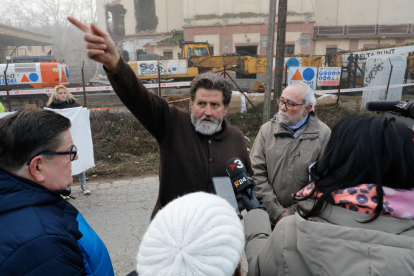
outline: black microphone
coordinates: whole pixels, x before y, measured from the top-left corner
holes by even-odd
[[[255,193],[254,188],[255,185],[253,180],[249,174],[248,174],[246,169],[242,161],[239,158],[235,157],[226,162],[226,170],[231,180],[234,189],[236,194],[236,198],[241,198],[243,201],[247,211],[254,209],[259,209],[266,210],[266,208],[262,207]]]
[[[366,105],[367,110],[372,111],[388,112],[392,112],[408,118],[414,119],[414,101],[408,101],[404,102],[396,101],[371,101],[373,102],[368,102]]]
[[[254,183],[250,175],[248,174],[246,169],[243,163],[239,158],[235,157],[230,159],[226,162],[226,171],[229,176],[231,179],[236,195],[241,193],[244,190],[253,188],[255,184]]]
[[[366,105],[366,109],[370,111],[379,111],[383,112],[388,111],[393,111],[396,109],[396,105],[400,103],[399,101],[371,101],[373,102],[368,102]]]

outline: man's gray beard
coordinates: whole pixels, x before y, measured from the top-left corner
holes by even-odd
[[[191,109],[191,121],[194,126],[196,131],[204,135],[211,135],[217,132],[221,127],[224,117],[224,111],[219,121],[212,116],[208,116],[204,115],[197,119],[194,112],[192,108]],[[204,118],[209,120],[213,122],[211,123],[207,123],[203,122]]]
[[[299,113],[297,117],[293,118],[286,113],[282,111],[279,111],[278,118],[279,116],[279,122],[283,123],[284,124],[289,126],[294,125],[300,122],[305,116],[300,117]],[[282,113],[289,117],[287,118],[283,117],[281,114]]]

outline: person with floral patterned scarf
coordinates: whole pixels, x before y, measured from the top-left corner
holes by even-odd
[[[363,115],[355,115],[343,119],[336,124],[332,131],[331,137],[321,161],[309,170],[314,180],[294,195],[297,211],[294,215],[281,219],[272,233],[267,213],[260,209],[251,208],[244,217],[246,244],[245,250],[249,268],[248,275],[414,275],[414,146],[412,130],[392,119],[377,116]]]

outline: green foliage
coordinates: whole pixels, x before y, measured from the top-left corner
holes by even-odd
[[[177,43],[178,45],[179,41],[180,41],[184,39],[183,31],[177,31],[177,35],[175,37],[167,38],[163,40],[160,41],[160,43],[171,43],[175,44]]]
[[[220,16],[214,13],[209,13],[211,14],[204,14],[198,15],[197,13],[194,17],[195,20],[202,20],[209,19],[220,18]]]
[[[266,14],[250,12],[243,12],[239,13],[226,13],[222,15],[221,16],[214,13],[207,14],[203,14],[199,15],[200,14],[195,15],[194,18],[196,20],[203,20],[221,18],[254,18],[266,16]]]
[[[242,12],[240,13],[226,13],[221,16],[221,18],[253,18],[262,17],[265,15],[261,13],[247,12]]]
[[[240,13],[226,13],[220,16],[220,15],[214,13],[206,14],[196,14],[194,17],[195,20],[204,20],[213,19],[234,18],[256,18],[261,17],[268,16],[268,14],[249,12],[242,12]],[[303,14],[293,11],[287,11],[287,15],[289,16],[298,15],[310,15],[313,13],[308,12]]]

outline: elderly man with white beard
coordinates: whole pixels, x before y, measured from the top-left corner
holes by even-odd
[[[292,196],[310,182],[308,170],[309,166],[320,159],[327,144],[331,133],[330,129],[317,118],[313,110],[316,102],[313,90],[306,83],[294,83],[283,90],[281,97],[277,101],[280,110],[271,120],[262,126],[255,140],[250,156],[254,173],[253,178],[256,184],[256,194],[263,196],[263,205],[269,214],[270,220],[273,227],[281,218],[294,214],[296,207]]]
[[[201,191],[215,193],[211,177],[220,176],[227,176],[225,164],[227,160],[237,156],[244,163],[249,173],[253,174],[251,168],[244,136],[240,130],[228,124],[224,118],[227,113],[232,93],[230,85],[222,78],[214,74],[205,74],[197,76],[193,81],[190,89],[191,101],[191,113],[168,104],[164,99],[148,91],[129,66],[121,58],[111,37],[104,31],[96,27],[93,23],[89,26],[71,17],[67,17],[69,21],[80,29],[85,32],[84,39],[86,43],[86,53],[89,58],[102,63],[113,88],[120,99],[131,112],[156,139],[160,148],[160,156],[159,173],[160,185],[158,198],[152,214],[151,219],[156,215],[157,211],[174,199],[185,194]]]

